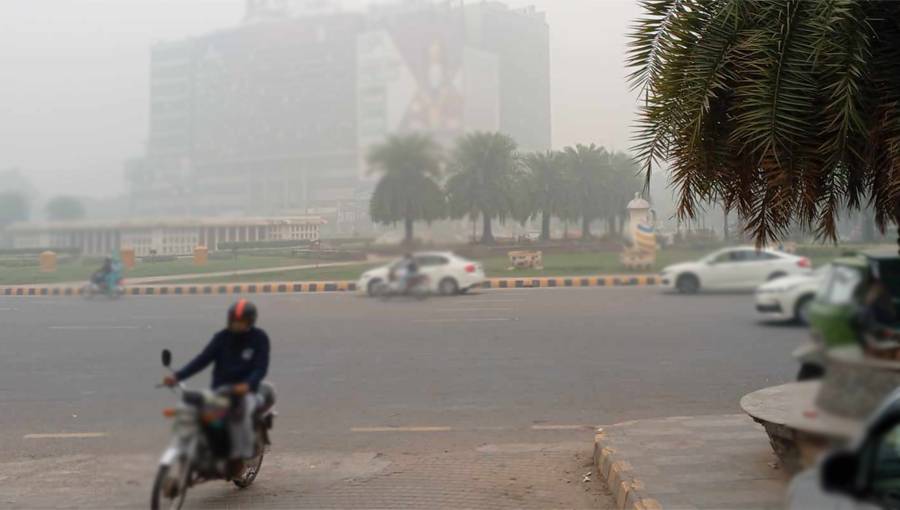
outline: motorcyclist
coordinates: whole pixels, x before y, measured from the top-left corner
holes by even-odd
[[[105,257],[101,268],[94,273],[91,278],[92,283],[104,288],[108,286],[108,281],[110,276],[113,272],[113,261],[112,257]]]
[[[229,475],[234,476],[243,469],[243,460],[255,457],[254,415],[262,406],[269,407],[274,403],[274,392],[271,386],[262,382],[268,371],[270,352],[270,342],[266,332],[255,326],[258,315],[256,305],[242,298],[228,309],[227,327],[216,334],[202,352],[180,370],[164,379],[164,385],[171,386],[189,378],[213,363],[212,389],[221,389],[229,386],[234,397],[229,429],[231,449],[229,459]]]
[[[418,276],[419,268],[412,254],[406,253],[400,263],[401,268],[400,275],[400,288],[402,292],[408,292],[410,283]]]

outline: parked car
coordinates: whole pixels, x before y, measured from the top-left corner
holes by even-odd
[[[837,450],[825,455],[816,466],[797,475],[790,484],[787,495],[786,508],[790,510],[855,510],[900,509],[900,391],[895,391],[870,418],[864,432],[849,448]]]
[[[770,249],[757,249],[751,246],[724,248],[697,261],[671,265],[662,270],[661,283],[664,289],[676,290],[684,294],[692,294],[702,290],[752,290],[765,282],[792,275],[807,275],[811,273],[812,267],[810,259]]]
[[[757,287],[755,294],[756,310],[768,318],[779,320],[792,320],[805,325],[809,325],[809,311],[818,291],[828,275],[830,270],[830,264],[819,268],[809,275],[799,275],[783,277],[763,284]]]
[[[450,252],[420,252],[413,255],[421,273],[428,277],[431,291],[443,295],[452,295],[462,293],[483,283],[486,279],[484,270],[481,264],[461,257]],[[377,295],[376,290],[381,283],[388,281],[391,268],[400,261],[396,260],[384,266],[367,271],[359,279],[357,288],[371,296]]]

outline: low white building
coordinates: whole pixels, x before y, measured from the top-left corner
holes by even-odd
[[[116,221],[79,221],[40,223],[20,223],[9,226],[4,233],[13,248],[78,248],[84,255],[99,256],[107,255],[120,248],[133,248],[137,257],[152,255],[191,255],[196,246],[206,246],[211,251],[217,251],[223,243],[265,241],[317,241],[320,237],[320,228],[325,222],[320,216],[295,216],[289,217],[254,218],[190,218]]]

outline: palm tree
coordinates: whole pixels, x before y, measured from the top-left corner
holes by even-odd
[[[550,240],[550,223],[552,216],[563,216],[566,207],[568,186],[565,168],[566,163],[563,155],[555,151],[545,151],[547,152],[532,153],[525,156],[523,162],[529,172],[525,179],[526,190],[528,203],[528,217],[541,216],[541,231],[540,240],[545,241]]]
[[[573,147],[567,147],[564,152],[571,181],[571,203],[572,211],[569,215],[582,219],[582,240],[589,240],[591,236],[591,223],[603,214],[604,202],[607,197],[609,175],[611,171],[609,156],[606,150],[593,144],[589,145],[579,144]]]
[[[451,215],[457,218],[467,216],[474,220],[480,215],[483,221],[482,243],[493,244],[492,219],[498,219],[502,221],[514,214],[517,208],[517,192],[520,190],[518,160],[516,152],[517,144],[511,137],[498,133],[476,132],[462,136],[454,149],[450,164],[453,174],[448,181],[446,186]]]
[[[413,232],[414,222],[421,221],[431,222],[446,217],[446,205],[444,195],[437,181],[441,174],[440,148],[428,135],[416,134],[391,136],[383,143],[372,148],[368,156],[368,163],[371,170],[382,175],[377,184],[370,202],[370,214],[373,221],[384,224],[404,223],[404,244],[410,245],[414,241]]]
[[[621,235],[622,228],[627,216],[627,204],[634,196],[635,192],[641,191],[642,185],[638,177],[639,167],[637,163],[630,155],[620,152],[609,153],[609,174],[605,181],[604,196],[600,205],[601,209],[601,217],[607,221],[607,231],[613,235]]]
[[[679,196],[677,211],[680,218],[692,217],[704,202],[720,202],[728,210],[736,210],[759,243],[782,236],[795,220],[814,228],[820,236],[835,239],[837,215],[844,205],[855,211],[870,202],[880,229],[900,217],[900,3],[860,0],[642,0],[645,13],[632,30],[628,61],[633,70],[631,80],[645,101],[640,116],[637,150],[649,180],[653,163],[668,159]]]

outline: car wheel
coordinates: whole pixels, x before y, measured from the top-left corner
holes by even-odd
[[[440,283],[438,289],[440,294],[444,296],[449,296],[457,294],[459,291],[459,287],[457,282],[452,278],[444,278]]]
[[[378,288],[381,284],[381,279],[372,279],[367,286],[367,294],[369,297],[373,297],[377,296],[378,292]]]
[[[787,275],[783,272],[778,271],[778,272],[773,273],[769,276],[767,281],[773,281],[786,276]]]
[[[683,294],[694,294],[698,292],[700,287],[700,283],[697,277],[692,274],[686,274],[679,276],[676,282],[676,287],[679,292]]]
[[[796,321],[803,325],[809,325],[809,311],[814,299],[814,295],[805,295],[800,298],[796,304],[794,316]]]

